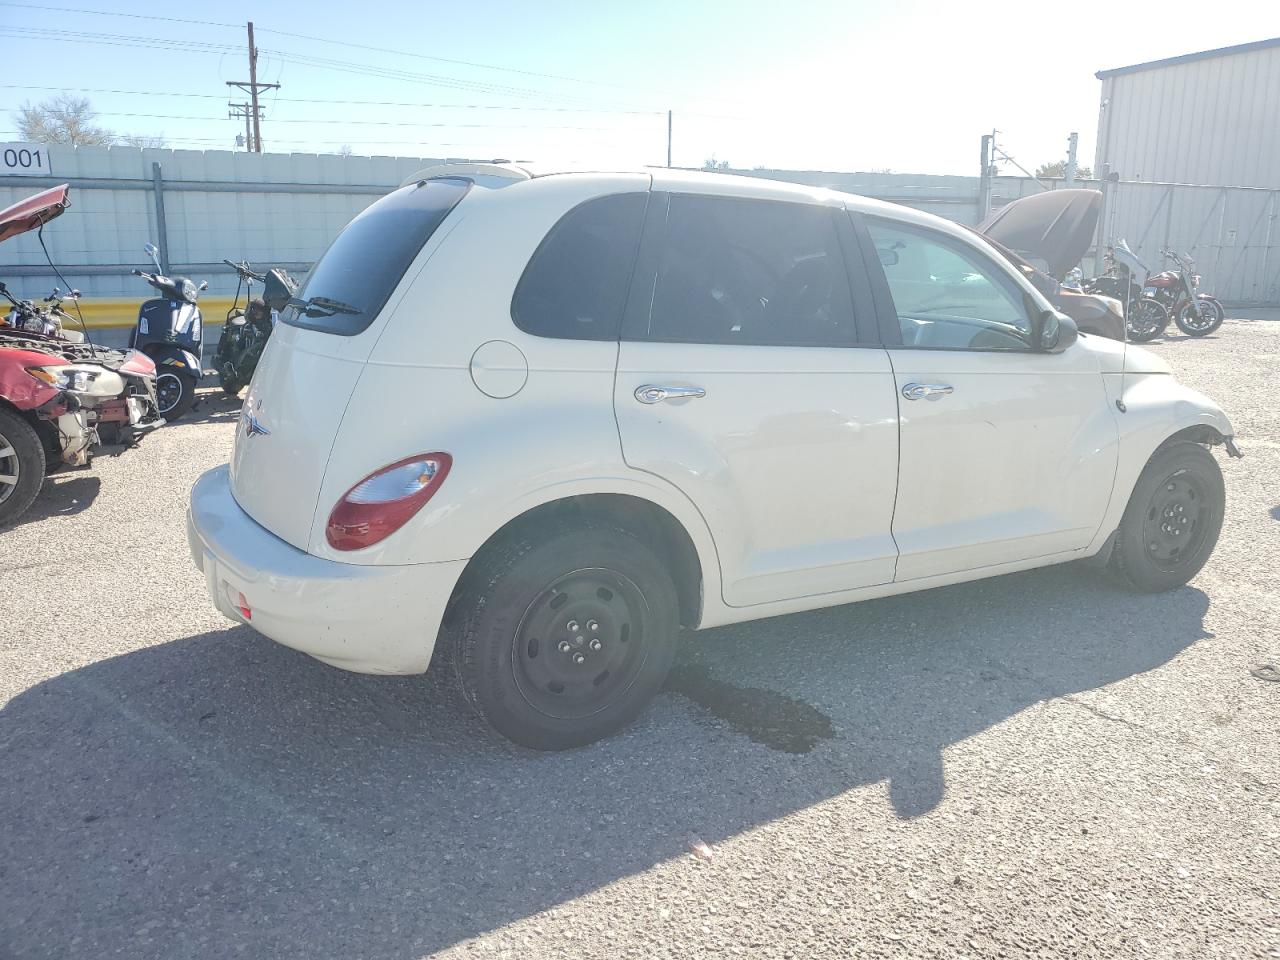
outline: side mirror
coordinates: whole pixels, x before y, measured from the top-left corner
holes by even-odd
[[[205,291],[208,287],[208,282],[203,280],[198,285],[198,291]]]
[[[155,244],[148,242],[144,247],[144,251],[150,256],[158,271],[162,272],[159,257],[159,250]]]
[[[1078,327],[1073,319],[1054,310],[1046,310],[1039,315],[1035,330],[1035,343],[1037,351],[1049,353],[1062,353],[1078,340]]]
[[[899,256],[895,250],[877,249],[878,258],[882,266],[896,266],[899,262]]]
[[[274,268],[267,273],[264,285],[263,301],[273,310],[279,311],[285,309],[298,291],[298,284],[280,268]]]

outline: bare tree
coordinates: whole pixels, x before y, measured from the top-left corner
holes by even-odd
[[[163,149],[168,147],[168,143],[163,135],[153,136],[127,134],[117,136],[116,142],[121,145],[143,148],[154,148]]]
[[[353,152],[351,145],[347,144],[343,144],[338,151],[339,155],[343,157],[348,157],[352,156]]]
[[[729,170],[731,165],[728,161],[718,161],[714,154],[705,160],[701,170],[711,172],[721,172]]]
[[[59,95],[34,105],[27,103],[20,108],[17,117],[17,127],[20,136],[26,141],[78,145],[109,145],[117,139],[112,132],[95,124],[96,115],[88,99],[64,95]]]

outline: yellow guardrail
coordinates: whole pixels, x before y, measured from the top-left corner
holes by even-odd
[[[95,298],[80,300],[79,308],[87,327],[93,329],[132,328],[136,322],[141,298],[126,299]],[[201,298],[198,304],[205,324],[219,324],[223,322],[233,303],[232,297],[215,297]],[[63,307],[72,317],[76,317],[76,307],[67,301]]]

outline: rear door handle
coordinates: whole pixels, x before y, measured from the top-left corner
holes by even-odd
[[[633,394],[640,403],[652,405],[667,400],[690,399],[702,398],[706,396],[706,389],[695,386],[665,386],[649,384],[637,387]]]
[[[913,400],[927,399],[931,401],[935,401],[954,392],[954,388],[947,384],[913,383],[905,384],[901,391],[903,397],[908,400]]]

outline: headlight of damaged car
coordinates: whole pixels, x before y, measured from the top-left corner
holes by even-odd
[[[93,373],[82,370],[69,369],[59,366],[35,367],[26,368],[26,372],[34,378],[48,385],[64,391],[77,392],[84,392],[88,390],[89,385],[95,377]]]

